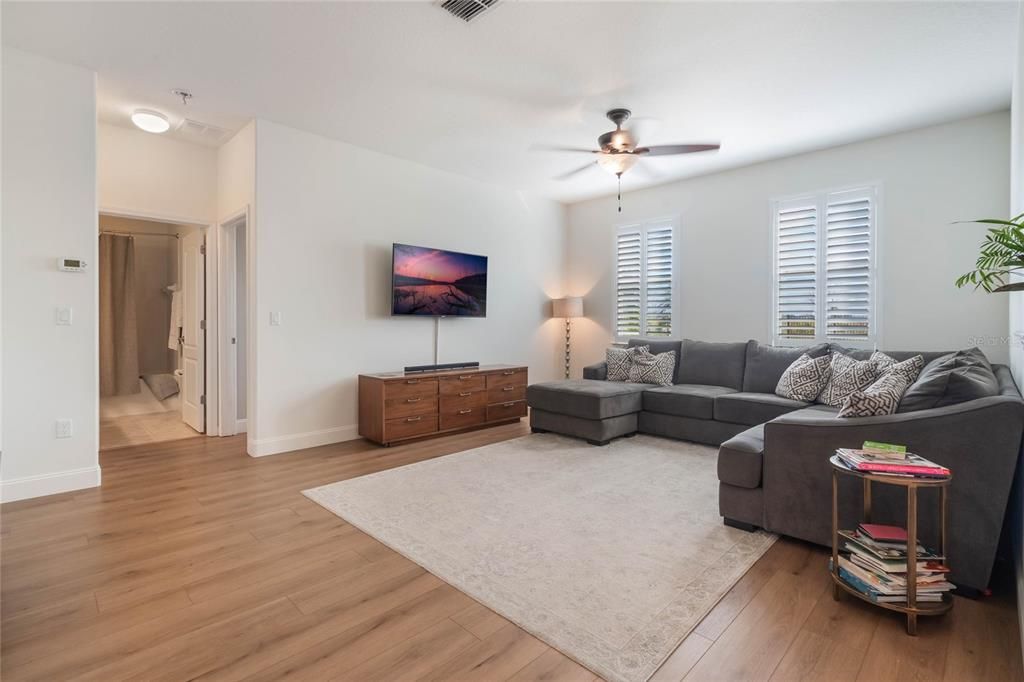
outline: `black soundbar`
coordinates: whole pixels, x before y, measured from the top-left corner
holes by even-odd
[[[407,366],[403,369],[405,373],[414,373],[454,369],[479,368],[480,362],[457,362],[455,363],[449,363],[414,366]]]

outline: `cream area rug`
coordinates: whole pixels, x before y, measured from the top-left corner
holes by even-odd
[[[617,440],[604,447],[549,434],[537,434],[304,491],[305,495],[608,680],[618,682],[642,682],[648,679],[698,622],[776,540],[772,534],[747,532],[723,526],[717,504],[716,448],[644,436]]]

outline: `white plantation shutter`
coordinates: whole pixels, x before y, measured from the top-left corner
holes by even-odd
[[[667,221],[620,228],[616,237],[616,278],[615,325],[617,338],[640,336],[670,336],[672,332],[674,295],[674,226]]]
[[[872,303],[872,261],[873,193],[865,189],[830,194],[827,198],[825,229],[825,259],[826,273],[825,316],[826,334],[831,340],[868,340],[873,336]]]
[[[773,294],[774,340],[781,345],[798,345],[802,342],[835,341],[853,346],[871,347],[875,339],[875,312],[874,245],[876,226],[876,188],[867,187],[778,202],[774,203],[774,289]]]
[[[777,338],[784,340],[814,339],[817,334],[817,249],[817,206],[811,199],[780,204],[776,213],[776,268],[775,321]]]
[[[658,226],[651,226],[645,232],[645,250],[644,287],[645,293],[644,316],[644,336],[670,336],[672,331],[673,241],[673,230],[671,225],[663,224]]]
[[[627,229],[618,232],[616,246],[616,332],[618,337],[636,336],[640,335],[641,326],[642,232],[638,229]]]

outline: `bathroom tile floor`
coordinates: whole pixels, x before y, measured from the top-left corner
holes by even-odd
[[[100,450],[168,441],[199,436],[200,434],[182,421],[180,411],[134,415],[130,415],[100,419]]]

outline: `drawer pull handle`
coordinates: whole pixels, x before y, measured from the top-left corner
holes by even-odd
[[[509,371],[505,371],[504,370],[503,375],[508,376],[513,375],[516,373],[515,370],[511,370]]]
[[[417,422],[423,419],[420,415],[416,417],[410,417],[405,420],[405,421],[409,423],[413,422]]]
[[[459,410],[458,414],[462,415],[472,413],[472,408],[468,409]]]
[[[473,378],[473,375],[461,375],[457,378],[461,381],[467,380]]]
[[[507,402],[503,404],[503,407],[511,407],[515,405],[515,402]]]
[[[416,398],[409,398],[405,401],[408,403],[416,403],[422,400],[422,399],[423,398],[420,397]]]
[[[418,379],[410,379],[405,381],[405,383],[411,385],[420,383]]]
[[[461,392],[457,395],[459,395],[459,397],[467,397],[472,395],[472,392]]]
[[[515,387],[513,386],[507,386],[502,388],[503,391],[511,391],[515,390]]]

